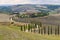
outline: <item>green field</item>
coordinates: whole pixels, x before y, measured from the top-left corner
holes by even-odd
[[[32,33],[24,32],[20,31],[20,28],[15,26],[10,25],[12,26],[4,26],[0,25],[0,40],[60,40],[60,36],[56,35],[57,36],[53,35],[48,35],[50,36],[46,35],[42,35],[34,33]]]

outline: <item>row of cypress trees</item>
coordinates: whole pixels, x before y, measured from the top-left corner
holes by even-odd
[[[38,33],[41,34],[49,34],[47,35],[52,34],[53,34],[53,30],[53,27],[52,29],[53,26],[48,26],[48,28],[45,27],[47,26],[43,26],[42,23],[36,24],[37,23],[33,24],[28,24],[21,26],[20,25],[20,30],[23,31],[29,30],[27,31],[30,32],[34,32],[35,34],[36,30],[38,24]],[[57,35],[59,35],[60,31],[59,33],[59,24],[57,27],[56,26],[54,31],[56,32],[54,34]],[[46,30],[47,28],[47,32]]]

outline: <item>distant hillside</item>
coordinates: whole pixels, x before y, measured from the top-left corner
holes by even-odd
[[[0,6],[0,12],[7,12],[11,13],[14,12],[26,12],[28,10],[38,11],[45,12],[49,12],[56,9],[60,8],[60,5],[54,5],[42,4],[19,4],[17,5],[4,6]]]
[[[0,13],[3,12],[9,12],[7,13],[12,12],[11,8],[8,6],[0,6]]]

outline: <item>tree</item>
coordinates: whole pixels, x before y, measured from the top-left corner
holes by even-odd
[[[52,33],[52,25],[51,27],[51,35]]]
[[[34,33],[35,31],[36,23],[35,25],[34,23]]]
[[[46,27],[44,27],[44,34],[46,34]]]
[[[30,31],[30,24],[28,24],[28,31]]]
[[[55,26],[55,36],[57,33],[57,28]]]
[[[24,24],[24,32],[26,30],[26,26]]]
[[[48,36],[49,34],[49,25],[48,27]]]
[[[21,31],[23,31],[23,27],[21,25],[20,28],[21,26]]]
[[[38,28],[39,35],[41,31],[40,29],[41,29],[39,25]]]
[[[59,24],[58,26],[58,36],[59,34]]]
[[[32,25],[31,27],[31,33],[32,31]]]
[[[42,23],[40,21],[40,27],[42,27]]]

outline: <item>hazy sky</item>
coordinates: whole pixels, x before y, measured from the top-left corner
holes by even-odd
[[[60,4],[60,0],[0,0],[0,5],[5,4]]]

